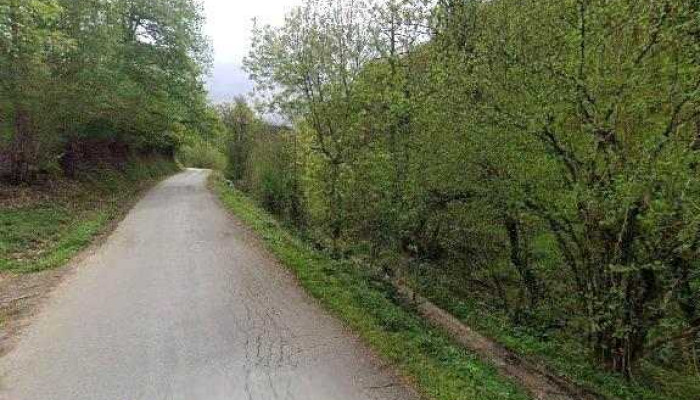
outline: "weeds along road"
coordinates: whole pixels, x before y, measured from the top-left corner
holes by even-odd
[[[84,259],[76,272],[54,293],[13,352],[0,361],[3,400],[263,400],[284,399],[317,400],[415,399],[414,394],[400,384],[389,368],[383,368],[361,343],[316,305],[296,284],[294,278],[272,259],[245,228],[226,214],[206,187],[207,171],[189,170],[171,178],[154,188],[132,211],[100,249]]]

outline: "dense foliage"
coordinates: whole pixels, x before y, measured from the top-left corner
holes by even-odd
[[[86,161],[92,163],[108,158],[123,159],[124,155],[136,152],[172,153],[184,136],[198,130],[207,109],[202,77],[208,63],[208,46],[201,33],[202,15],[199,4],[191,0],[0,0],[0,173],[8,174],[13,182],[31,181],[38,173],[62,170],[73,176],[77,164]]]
[[[265,128],[240,102],[222,113],[232,138],[227,142],[231,176],[266,205],[337,256],[362,257],[388,274],[409,275],[420,268],[456,297],[476,298],[508,314],[514,325],[527,325],[541,332],[553,330],[584,345],[600,366],[634,379],[645,362],[688,374],[697,374],[700,345],[700,166],[700,3],[689,0],[543,0],[391,0],[380,2],[309,0],[288,15],[282,27],[258,27],[247,66],[265,103],[294,122],[294,129],[274,131]]]

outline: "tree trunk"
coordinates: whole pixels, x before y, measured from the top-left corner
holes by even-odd
[[[64,154],[61,160],[61,165],[65,176],[71,179],[75,178],[76,174],[77,165],[77,146],[74,140],[72,138],[66,145]]]
[[[340,170],[340,163],[335,160],[331,160],[331,172],[330,185],[329,204],[330,222],[332,245],[332,250],[334,257],[339,257],[340,253],[340,248],[339,244],[342,232],[342,227],[341,204],[339,188]]]
[[[35,151],[35,147],[34,138],[32,134],[31,123],[29,113],[21,107],[17,106],[15,110],[14,121],[14,133],[10,150],[10,159],[11,163],[10,178],[12,183],[16,184],[25,183],[30,180],[30,165],[33,160]]]
[[[533,307],[537,305],[540,295],[539,283],[535,274],[530,265],[524,252],[520,232],[520,221],[510,216],[506,216],[504,223],[508,233],[510,248],[510,256],[511,262],[518,272],[529,296],[530,303]]]

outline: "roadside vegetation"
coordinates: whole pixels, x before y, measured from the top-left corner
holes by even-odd
[[[387,1],[370,2],[309,0],[290,13],[282,26],[257,26],[246,67],[258,86],[256,101],[290,121],[282,128],[267,123],[241,100],[217,109],[222,125],[218,145],[228,159],[226,175],[235,185],[329,259],[329,270],[347,265],[369,283],[378,275],[407,283],[484,334],[607,399],[697,399],[700,395],[700,173],[700,6],[694,1],[491,0]],[[391,290],[378,284],[386,297]]]
[[[0,0],[0,177],[4,184],[20,185],[78,175],[81,169],[89,169],[105,164],[115,165],[137,156],[163,155],[172,158],[180,146],[203,138],[209,133],[211,116],[203,83],[209,63],[209,46],[201,32],[203,20],[201,6],[193,0]]]
[[[18,273],[38,272],[63,265],[74,255],[93,241],[94,237],[102,233],[116,220],[125,213],[144,190],[166,176],[178,170],[174,162],[163,158],[130,162],[121,170],[110,168],[99,168],[81,173],[75,180],[52,180],[30,187],[0,187],[0,271]]]
[[[227,160],[224,154],[215,146],[207,142],[201,141],[196,141],[194,143],[182,146],[179,150],[177,155],[177,159],[182,165],[193,168],[199,168],[217,170],[225,170],[227,166]]]
[[[242,99],[216,106],[207,104],[203,81],[211,55],[202,31],[202,8],[195,0],[0,0],[0,271],[32,272],[60,265],[112,221],[146,184],[174,170],[174,158],[187,166],[219,169],[237,189],[231,189],[220,179],[214,183],[226,205],[261,233],[270,249],[295,270],[304,286],[417,382],[427,395],[440,399],[525,398],[517,388],[395,302],[388,279],[408,284],[479,331],[607,399],[696,400],[700,393],[700,1],[685,0],[308,0],[288,14],[282,26],[256,26],[246,68],[256,84],[257,113]],[[271,124],[269,112],[285,126]],[[268,212],[263,214],[243,193]]]
[[[200,5],[190,0],[0,0],[0,271],[34,272],[59,266],[100,232],[133,201],[144,187],[176,170],[174,157],[181,147],[184,153],[197,153],[195,144],[203,141],[211,130],[212,112],[207,103],[202,79],[210,61],[208,45],[201,32],[202,20]]]
[[[478,360],[468,351],[455,345],[440,332],[397,303],[390,286],[379,276],[373,276],[369,270],[348,260],[334,259],[324,252],[313,248],[285,227],[272,215],[260,207],[245,194],[230,186],[221,175],[213,175],[210,183],[228,210],[259,234],[265,246],[296,274],[302,286],[357,333],[386,359],[391,361],[424,393],[437,400],[459,400],[528,399],[526,395],[514,384],[498,374],[494,368]]]

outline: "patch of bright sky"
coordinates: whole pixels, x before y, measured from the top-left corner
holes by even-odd
[[[259,24],[267,24],[278,25],[283,23],[285,14],[289,12],[293,7],[301,4],[302,0],[201,0],[204,6],[207,20],[205,28],[205,32],[212,42],[214,54],[214,67],[208,85],[211,99],[216,102],[229,101],[235,96],[248,94],[252,89],[252,84],[241,67],[243,59],[249,52],[253,25],[253,19],[257,19]]]

